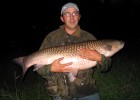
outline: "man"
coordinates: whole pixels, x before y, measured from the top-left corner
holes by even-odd
[[[95,84],[95,80],[92,77],[93,72],[93,68],[85,70],[79,71],[77,77],[74,81],[75,82],[69,82],[67,74],[65,74],[65,72],[69,72],[70,69],[69,69],[65,67],[69,65],[73,63],[72,62],[64,64],[60,64],[59,62],[66,58],[60,58],[53,62],[52,64],[44,66],[36,71],[43,77],[46,78],[46,87],[48,94],[49,95],[54,97],[54,100],[100,100],[100,99],[97,88]],[[60,18],[64,25],[60,26],[60,28],[48,34],[45,38],[39,50],[55,46],[65,45],[78,42],[90,40],[96,40],[96,38],[91,34],[90,33],[83,30],[82,30],[78,24],[79,21],[81,16],[77,5],[73,3],[68,3],[63,6],[62,7],[61,12],[61,16]],[[82,55],[78,55],[86,59],[95,60],[98,62],[98,67],[102,72],[108,70],[111,62],[110,63],[110,58],[105,58],[104,55],[99,54],[97,51],[83,49],[78,52],[85,52],[83,53],[79,53]]]

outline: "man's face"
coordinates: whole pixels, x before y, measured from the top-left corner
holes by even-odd
[[[60,17],[62,22],[64,22],[67,28],[71,29],[75,29],[78,25],[78,23],[80,19],[80,14],[79,13],[75,8],[71,7],[69,8],[68,8],[64,11],[62,16]]]

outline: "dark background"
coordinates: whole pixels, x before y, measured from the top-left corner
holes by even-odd
[[[85,30],[90,32],[99,39],[119,39],[124,41],[125,42],[125,46],[124,50],[127,52],[134,54],[138,51],[140,50],[140,37],[138,36],[140,32],[140,15],[139,17],[140,9],[140,1],[138,0],[37,0],[39,1],[31,0],[25,0],[15,1],[11,0],[13,1],[3,1],[1,4],[3,5],[1,15],[1,30],[0,39],[1,51],[0,55],[1,63],[6,60],[14,58],[14,57],[23,55],[31,53],[39,49],[40,46],[45,36],[50,32],[56,29],[62,24],[63,24],[60,20],[60,13],[62,5],[70,1],[76,3],[79,7],[81,13],[81,17],[80,24],[81,28]]]
[[[79,7],[81,13],[81,17],[80,24],[81,28],[92,33],[96,37],[99,39],[119,39],[125,41],[125,46],[122,50],[118,52],[118,57],[117,54],[112,57],[112,68],[109,74],[102,74],[102,76],[99,75],[97,78],[97,82],[102,86],[105,91],[105,95],[112,97],[114,96],[118,98],[118,99],[123,97],[126,99],[138,98],[132,100],[139,100],[139,87],[140,65],[140,36],[139,38],[140,30],[140,0],[36,0],[8,0],[10,1],[2,0],[1,3],[1,8],[0,17],[1,21],[0,44],[0,94],[1,92],[0,99],[3,98],[8,98],[13,97],[18,98],[18,96],[23,99],[26,98],[32,98],[36,99],[40,95],[40,99],[44,100],[43,94],[46,94],[44,84],[44,80],[39,80],[42,78],[30,68],[29,73],[25,74],[27,75],[23,84],[23,88],[21,85],[19,88],[20,91],[17,91],[17,84],[20,83],[20,78],[18,78],[22,73],[23,69],[18,66],[12,62],[12,59],[16,57],[21,56],[27,55],[38,50],[43,40],[48,33],[56,29],[63,24],[60,20],[60,13],[62,5],[63,5],[69,1],[75,2]],[[41,89],[43,91],[37,91]]]

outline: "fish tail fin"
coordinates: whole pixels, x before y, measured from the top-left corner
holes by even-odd
[[[23,78],[27,70],[27,68],[25,67],[23,59],[24,59],[24,55],[23,57],[20,57],[12,59],[13,62],[19,65],[22,69],[23,71],[22,76]]]

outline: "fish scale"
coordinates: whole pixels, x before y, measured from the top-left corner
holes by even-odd
[[[14,59],[15,62],[22,66],[24,74],[26,74],[25,73],[29,67],[34,66],[35,66],[35,70],[37,70],[43,66],[46,65],[50,64],[56,60],[57,59],[64,57],[64,58],[60,63],[64,64],[65,63],[73,62],[72,65],[66,67],[69,67],[73,69],[68,75],[71,82],[73,82],[78,72],[78,70],[84,70],[90,68],[91,68],[97,65],[97,61],[93,61],[86,59],[81,58],[79,55],[79,50],[83,48],[94,50],[94,49],[98,51],[101,54],[105,55],[105,57],[110,57],[112,56],[124,47],[124,42],[119,40],[111,40],[105,39],[107,40],[93,40],[77,43],[66,45],[53,47],[44,49],[45,50],[40,50],[33,53],[24,57],[19,57]]]

